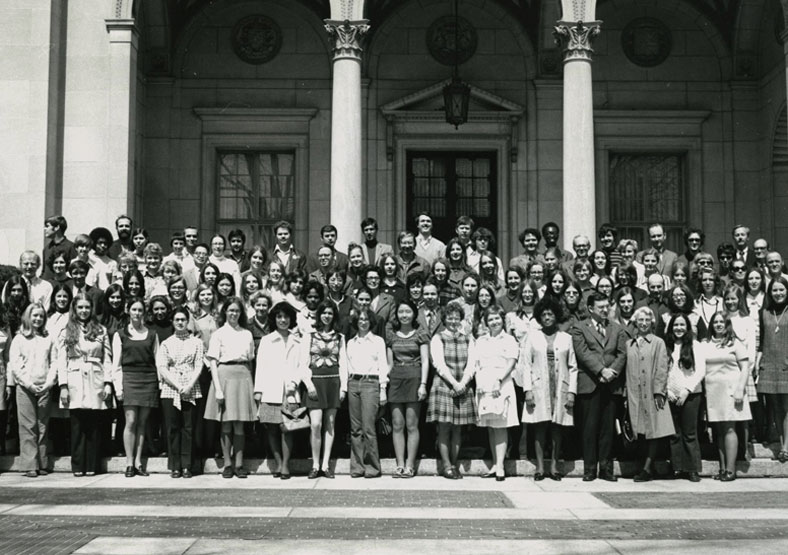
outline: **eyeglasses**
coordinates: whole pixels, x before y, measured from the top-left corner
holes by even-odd
[[[701,242],[700,239],[696,238],[690,238],[686,240],[688,241],[686,242],[691,243],[699,243]]]
[[[737,272],[744,271],[746,267],[742,266],[733,266],[732,269],[732,271]]]

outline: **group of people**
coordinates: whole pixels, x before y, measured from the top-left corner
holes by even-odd
[[[337,229],[329,224],[321,229],[322,246],[310,256],[293,247],[293,226],[285,220],[274,225],[275,245],[246,247],[245,233],[238,228],[202,244],[196,227],[172,235],[167,253],[126,215],[116,220],[116,236],[100,226],[69,241],[63,216],[47,218],[44,254],[26,250],[19,258],[19,272],[5,281],[0,298],[0,387],[0,448],[4,450],[9,406],[15,405],[22,469],[29,478],[48,473],[47,440],[49,419],[69,418],[72,471],[79,477],[100,471],[101,445],[111,439],[113,422],[124,446],[127,477],[147,476],[143,456],[151,414],[163,416],[169,469],[173,478],[190,478],[203,466],[199,455],[219,437],[224,478],[247,478],[244,451],[250,422],[263,424],[274,476],[290,479],[289,462],[301,429],[308,430],[312,466],[308,478],[333,477],[331,458],[335,441],[349,427],[351,476],[372,478],[381,476],[378,430],[389,428],[396,463],[395,478],[411,478],[416,474],[422,434],[435,426],[441,473],[450,480],[463,477],[457,462],[469,427],[486,428],[493,465],[486,477],[505,480],[504,461],[513,442],[525,456],[528,434],[533,434],[536,480],[561,480],[562,441],[576,428],[582,446],[583,480],[615,480],[613,448],[617,427],[643,450],[636,481],[653,480],[661,441],[669,444],[669,459],[675,476],[700,481],[700,426],[712,425],[718,446],[721,482],[735,480],[739,442],[779,438],[778,460],[788,461],[788,281],[781,257],[761,238],[750,244],[748,228],[735,226],[732,243],[719,245],[716,258],[704,250],[704,231],[692,227],[684,233],[686,251],[680,255],[665,248],[666,233],[659,223],[649,227],[649,246],[643,250],[608,223],[598,230],[596,251],[586,236],[573,237],[573,253],[559,248],[559,226],[552,222],[519,234],[524,251],[505,266],[497,255],[494,234],[463,215],[446,244],[432,235],[432,217],[423,211],[415,219],[416,232],[399,232],[396,248],[377,240],[378,224],[372,217],[361,221],[362,242],[350,244],[346,254],[336,249]]]

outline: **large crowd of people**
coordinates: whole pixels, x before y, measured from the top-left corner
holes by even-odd
[[[519,233],[523,252],[505,264],[496,254],[495,235],[463,215],[456,222],[455,235],[444,242],[433,236],[431,215],[419,213],[414,231],[399,232],[396,247],[378,241],[375,219],[361,221],[361,240],[340,253],[334,225],[321,228],[322,245],[312,254],[293,247],[293,226],[285,220],[274,224],[274,248],[248,244],[239,228],[201,243],[197,227],[173,234],[166,249],[125,216],[117,217],[115,234],[102,226],[68,240],[66,219],[57,215],[46,219],[44,252],[24,251],[0,294],[0,449],[4,453],[10,420],[19,438],[19,467],[31,479],[51,471],[48,451],[69,452],[75,477],[99,473],[103,455],[126,455],[126,477],[147,476],[145,454],[166,452],[172,478],[189,478],[203,469],[203,458],[215,455],[223,460],[223,478],[247,478],[246,447],[261,437],[274,477],[289,479],[293,454],[311,456],[310,478],[333,478],[332,455],[348,446],[352,477],[379,478],[381,453],[397,459],[393,478],[413,478],[422,455],[433,452],[446,479],[462,478],[458,461],[463,447],[491,455],[492,467],[485,477],[505,480],[504,459],[534,453],[534,480],[561,480],[563,450],[583,458],[583,480],[617,480],[612,463],[624,444],[639,450],[638,483],[656,478],[655,458],[667,457],[675,477],[700,481],[702,439],[716,442],[721,482],[736,479],[736,463],[751,442],[779,441],[776,458],[788,461],[788,280],[782,258],[763,238],[751,243],[747,226],[736,225],[731,241],[707,252],[702,229],[686,229],[683,254],[669,251],[661,224],[650,225],[645,249],[607,223],[598,229],[595,251],[588,236],[573,237],[573,253],[559,247],[559,226],[552,222]]]

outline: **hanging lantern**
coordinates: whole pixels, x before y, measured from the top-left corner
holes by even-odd
[[[446,121],[455,126],[455,130],[461,125],[467,122],[470,96],[470,86],[462,81],[456,74],[450,83],[444,87],[443,91],[444,99],[444,106]]]

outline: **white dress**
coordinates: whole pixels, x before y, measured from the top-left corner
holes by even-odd
[[[502,331],[497,336],[485,335],[477,339],[476,344],[477,360],[475,364],[476,392],[477,406],[486,392],[492,391],[498,379],[502,377],[505,370],[517,359],[519,350],[516,340],[510,335]],[[501,382],[500,393],[505,400],[505,407],[502,415],[478,415],[478,425],[484,427],[502,428],[519,426],[513,378],[513,371]]]

